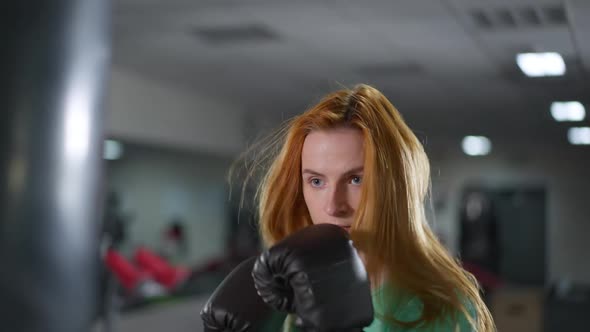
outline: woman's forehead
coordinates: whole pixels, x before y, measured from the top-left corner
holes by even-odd
[[[337,129],[321,130],[313,131],[306,136],[302,152],[302,169],[307,169],[312,170],[318,173],[332,173],[347,172],[354,168],[362,167],[364,160],[363,138],[361,130],[350,128],[339,128]]]

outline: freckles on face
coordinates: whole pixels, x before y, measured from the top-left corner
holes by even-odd
[[[335,224],[348,229],[352,225],[357,208],[360,201],[364,162],[364,141],[362,132],[358,129],[352,128],[336,128],[325,130],[316,130],[308,134],[304,142],[301,161],[303,194],[309,213],[314,224],[327,223]]]

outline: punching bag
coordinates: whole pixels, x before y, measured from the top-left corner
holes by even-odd
[[[0,325],[2,330],[18,332],[88,332],[98,306],[98,235],[101,205],[100,191],[103,132],[103,98],[110,60],[110,8],[108,0],[21,0],[4,2],[1,7],[2,40],[0,88]]]

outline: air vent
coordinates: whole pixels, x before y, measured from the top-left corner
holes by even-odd
[[[551,5],[549,6],[533,6],[508,8],[474,9],[470,12],[471,19],[478,28],[486,30],[505,29],[514,29],[532,27],[537,27],[555,25],[564,25],[568,23],[566,12],[562,5]]]
[[[219,45],[224,44],[249,43],[256,43],[274,41],[280,40],[278,34],[263,24],[246,24],[242,25],[223,26],[207,27],[198,27],[194,29],[194,33],[202,40],[207,43]]]
[[[393,63],[375,64],[363,66],[359,70],[361,74],[364,74],[374,76],[386,76],[413,75],[420,74],[424,71],[418,64],[409,62],[407,63]]]
[[[562,6],[554,6],[550,7],[543,8],[543,12],[545,17],[547,21],[553,24],[566,24],[567,22],[567,16],[565,10]]]
[[[528,7],[526,8],[522,8],[519,12],[520,17],[522,20],[524,24],[532,26],[538,26],[542,24],[541,16],[540,16],[538,11],[534,8]]]

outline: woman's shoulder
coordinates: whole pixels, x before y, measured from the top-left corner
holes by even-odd
[[[403,322],[410,322],[418,320],[421,316],[423,308],[423,303],[419,298],[409,293],[388,285],[384,285],[373,292],[373,302],[375,313],[375,319],[370,327],[364,331],[369,332],[406,331],[408,332],[453,331],[465,332],[473,330],[469,322],[468,315],[475,319],[475,308],[472,304],[466,303],[467,315],[462,312],[448,313],[431,323],[426,325],[422,324],[414,327],[402,327],[392,322],[391,318]]]

